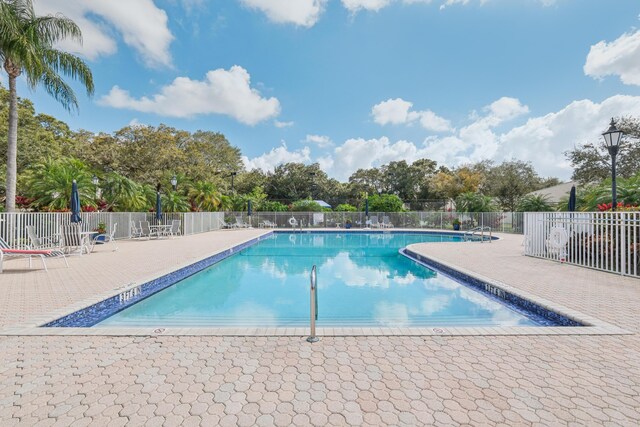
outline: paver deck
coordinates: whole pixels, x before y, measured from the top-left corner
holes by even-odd
[[[123,336],[0,336],[0,425],[393,425],[638,425],[640,421],[640,281],[522,256],[522,236],[504,236],[502,240],[488,244],[433,243],[413,246],[418,252],[481,274],[633,332],[629,335],[493,336],[428,336],[326,337],[312,346],[299,337]],[[69,270],[58,260],[49,260],[49,273],[37,269],[25,270],[25,260],[8,261],[0,278],[0,329],[67,306],[205,256],[260,234],[264,230],[233,230],[158,241],[118,242],[119,251],[111,252],[108,244],[89,256],[71,258]]]

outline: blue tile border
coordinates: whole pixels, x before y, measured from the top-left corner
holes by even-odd
[[[506,290],[495,285],[482,280],[454,269],[408,249],[400,249],[400,253],[432,270],[444,275],[463,285],[471,288],[494,300],[506,305],[513,310],[527,317],[544,326],[588,326],[565,315],[556,312]]]
[[[115,314],[173,285],[178,282],[211,266],[258,242],[270,237],[274,233],[268,233],[213,255],[189,265],[108,298],[85,308],[42,325],[41,327],[90,327]]]

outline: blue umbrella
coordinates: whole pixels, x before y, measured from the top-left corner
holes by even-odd
[[[157,193],[156,202],[156,218],[157,220],[161,220],[162,213],[161,202],[161,198],[159,190]]]
[[[82,221],[80,214],[81,210],[80,199],[76,180],[73,180],[72,186],[71,199],[71,222],[78,223]]]
[[[568,210],[573,213],[576,209],[576,189],[575,185],[571,187],[568,205]]]
[[[368,220],[369,214],[369,204],[368,197],[365,201],[365,215],[367,218]]]
[[[250,199],[248,202],[248,216],[251,216],[252,214],[252,202]]]

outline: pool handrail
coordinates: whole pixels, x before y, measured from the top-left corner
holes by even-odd
[[[310,276],[310,336],[306,339],[308,343],[313,343],[319,341],[319,339],[316,335],[316,326],[315,324],[318,316],[317,295],[317,270],[316,265],[313,265]]]

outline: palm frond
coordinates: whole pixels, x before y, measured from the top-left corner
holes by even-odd
[[[42,75],[41,81],[46,91],[59,102],[63,105],[63,107],[69,111],[78,109],[78,103],[75,94],[70,86],[63,81],[61,77],[50,68],[46,67]]]
[[[37,32],[42,43],[52,45],[61,40],[69,38],[82,44],[82,32],[75,22],[61,14],[37,17],[30,22],[30,26]]]
[[[66,52],[55,49],[48,49],[43,52],[44,58],[49,67],[57,73],[60,72],[76,80],[78,80],[85,86],[88,95],[92,95],[94,91],[94,86],[92,72],[84,61],[77,56]]]

